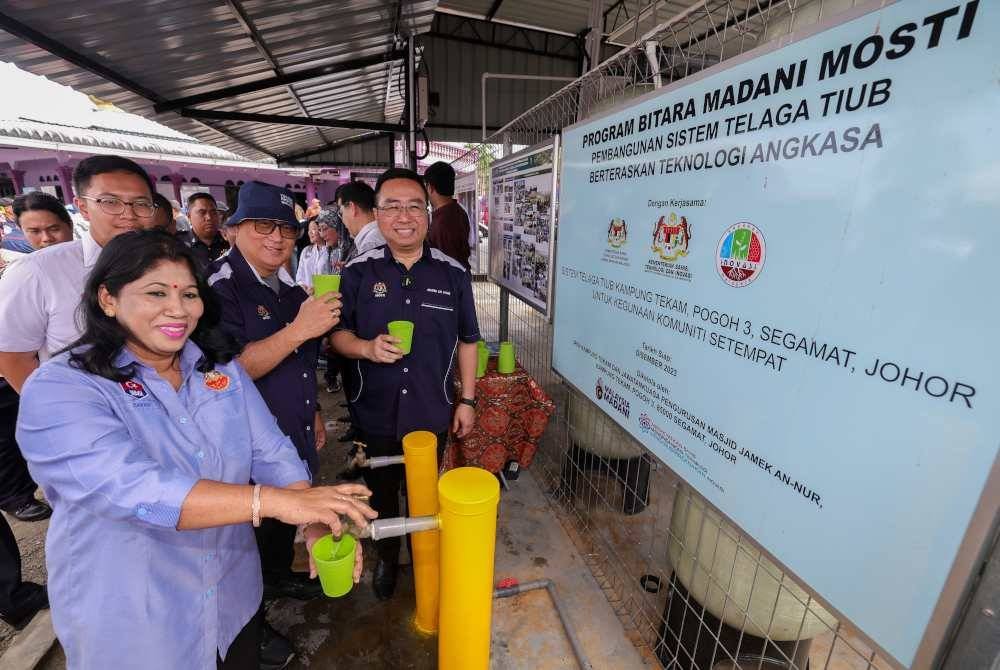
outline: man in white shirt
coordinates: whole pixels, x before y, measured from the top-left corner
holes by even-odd
[[[39,250],[23,258],[5,272],[0,282],[0,373],[18,393],[28,375],[41,363],[76,340],[81,332],[76,315],[86,279],[104,245],[119,233],[153,226],[155,211],[149,177],[139,165],[125,158],[106,155],[89,157],[80,162],[74,173],[75,205],[90,225],[89,232],[80,239]]]
[[[375,219],[375,192],[366,182],[354,181],[342,185],[337,189],[336,198],[340,210],[341,218],[348,230],[353,241],[353,245],[343,261],[345,263],[362,254],[386,243]]]

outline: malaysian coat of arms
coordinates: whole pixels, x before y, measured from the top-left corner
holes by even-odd
[[[691,227],[685,216],[678,217],[675,213],[670,213],[669,217],[660,216],[654,229],[652,240],[652,249],[663,261],[674,261],[688,255],[688,248],[691,238]]]

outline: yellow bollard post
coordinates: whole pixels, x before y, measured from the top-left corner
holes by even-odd
[[[415,431],[404,436],[402,443],[405,461],[409,517],[432,516],[438,513],[437,486],[438,482],[437,435],[428,431]],[[429,530],[411,534],[411,544],[416,596],[416,608],[415,625],[423,633],[435,633],[438,629],[439,579],[439,530]]]
[[[488,670],[490,656],[491,620],[493,593],[494,559],[499,485],[494,475],[480,468],[463,467],[448,472],[439,480],[441,559],[439,670]]]

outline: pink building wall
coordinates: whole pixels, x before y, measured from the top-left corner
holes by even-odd
[[[261,181],[284,187],[289,186],[299,199],[304,199],[308,190],[307,179],[298,169],[299,174],[291,174],[285,170],[187,164],[182,161],[140,160],[135,161],[145,169],[155,183],[157,190],[170,199],[175,199],[177,191],[171,179],[171,175],[180,175],[182,179],[181,185],[185,191],[196,185],[209,192],[220,202],[226,203],[227,184],[237,187],[243,182],[253,180]],[[12,168],[23,172],[23,184],[25,188],[59,187],[65,202],[69,203],[67,191],[61,180],[61,166],[73,167],[88,154],[68,154],[64,152],[36,152],[39,157],[26,160],[22,151],[0,150],[0,172],[12,177]],[[327,179],[313,181],[313,190],[316,197],[324,203],[333,200],[337,186],[350,180],[350,168],[342,168],[338,177],[331,176]]]

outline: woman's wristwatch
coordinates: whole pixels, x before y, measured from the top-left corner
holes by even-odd
[[[475,398],[461,398],[459,402],[463,404],[467,405],[475,409],[479,401]]]

